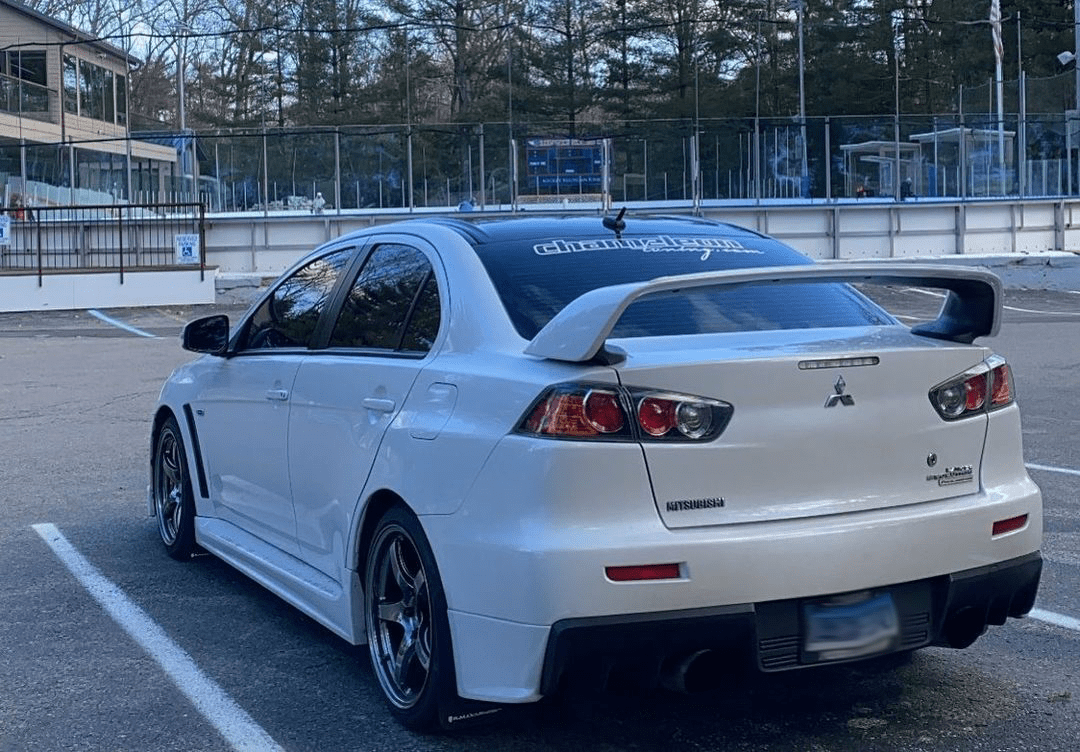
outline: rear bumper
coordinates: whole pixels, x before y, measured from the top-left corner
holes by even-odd
[[[455,612],[450,613],[460,692],[465,697],[496,702],[529,702],[556,691],[565,680],[578,677],[591,682],[604,682],[612,675],[647,686],[658,682],[666,666],[703,651],[718,651],[729,665],[733,657],[749,668],[764,671],[782,671],[815,665],[816,657],[803,649],[802,598],[650,613],[562,619],[547,628]],[[1041,575],[1042,557],[1038,551],[1018,558],[957,573],[873,589],[893,595],[901,625],[900,639],[886,652],[908,651],[931,645],[966,647],[990,626],[1003,624],[1008,617],[1022,617],[1033,607]]]
[[[541,694],[551,694],[571,671],[595,671],[602,675],[628,667],[646,679],[659,676],[663,665],[700,651],[715,650],[748,658],[747,663],[763,671],[779,671],[814,665],[820,661],[802,649],[801,601],[801,599],[667,613],[563,620],[552,626],[545,654],[540,688]],[[880,589],[892,594],[900,615],[901,633],[899,641],[889,652],[907,651],[931,645],[967,647],[989,626],[1004,624],[1007,618],[1024,616],[1033,607],[1042,569],[1041,554],[1035,553],[1010,561],[940,577]]]

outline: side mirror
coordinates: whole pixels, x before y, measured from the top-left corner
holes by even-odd
[[[223,355],[226,351],[229,339],[229,320],[226,315],[218,314],[194,320],[185,325],[182,334],[182,347],[190,351],[215,355]]]

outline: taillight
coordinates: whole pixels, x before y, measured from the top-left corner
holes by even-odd
[[[619,392],[614,389],[569,384],[552,387],[531,409],[519,427],[522,432],[538,435],[566,438],[631,438],[626,422]]]
[[[643,430],[648,434],[655,437],[663,436],[675,427],[675,403],[671,401],[652,397],[645,397],[638,403],[637,412],[638,421]]]
[[[940,416],[946,420],[954,420],[989,411],[1012,404],[1015,398],[1011,370],[1003,358],[994,355],[981,364],[931,389],[929,393],[930,401]]]
[[[570,383],[552,386],[535,402],[518,426],[517,432],[546,437],[576,439],[666,441],[706,441],[714,439],[723,431],[730,419],[733,409],[729,403],[694,396],[640,389],[628,389],[607,385]]]

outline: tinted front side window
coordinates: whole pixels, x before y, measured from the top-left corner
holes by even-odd
[[[239,349],[294,348],[305,348],[309,346],[320,315],[326,306],[337,279],[352,257],[352,248],[337,251],[317,259],[301,268],[280,284],[251,317],[248,329]]]
[[[494,243],[476,246],[476,252],[486,268],[518,333],[531,340],[546,323],[575,298],[593,289],[673,275],[777,265],[799,265],[811,263],[806,257],[776,242],[756,237],[752,239],[719,235],[655,235],[559,239]],[[795,285],[728,287],[659,294],[639,300],[628,308],[611,334],[615,337],[651,336],[776,329],[852,326],[896,323],[888,314],[846,284],[806,284]]]
[[[377,247],[363,266],[345,301],[329,342],[330,347],[370,348],[427,352],[438,330],[439,316],[438,288],[433,277],[431,264],[423,253],[408,246],[388,244]]]

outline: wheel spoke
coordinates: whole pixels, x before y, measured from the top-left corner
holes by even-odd
[[[418,609],[422,607],[422,598],[426,597],[426,590],[427,584],[425,571],[421,565],[412,579],[413,590],[416,597],[415,601]]]
[[[399,601],[391,603],[387,602],[379,604],[378,609],[379,615],[379,619],[384,622],[388,622],[400,625],[404,625],[404,617],[405,619],[403,604]]]
[[[408,681],[411,665],[418,657],[415,636],[407,631],[405,636],[399,645],[393,659],[393,677],[399,688],[406,692],[411,692],[415,689],[409,685]],[[424,665],[425,671],[428,666]]]
[[[431,654],[431,636],[430,623],[427,618],[423,618],[417,627],[417,638],[415,642],[416,656],[418,661],[425,671],[430,670]]]
[[[183,505],[179,503],[179,499],[173,498],[177,491],[175,491],[169,496],[173,501],[173,508],[171,517],[172,523],[172,532],[174,533],[180,529],[182,519]]]
[[[402,539],[398,538],[392,543],[389,553],[389,560],[392,575],[397,586],[401,589],[404,601],[411,601],[416,592],[416,589],[413,576],[408,571],[404,556]]]
[[[170,435],[163,441],[163,445],[161,453],[162,457],[162,466],[166,478],[170,483],[174,485],[179,483],[181,478],[181,471],[179,457],[179,448],[175,438]]]

